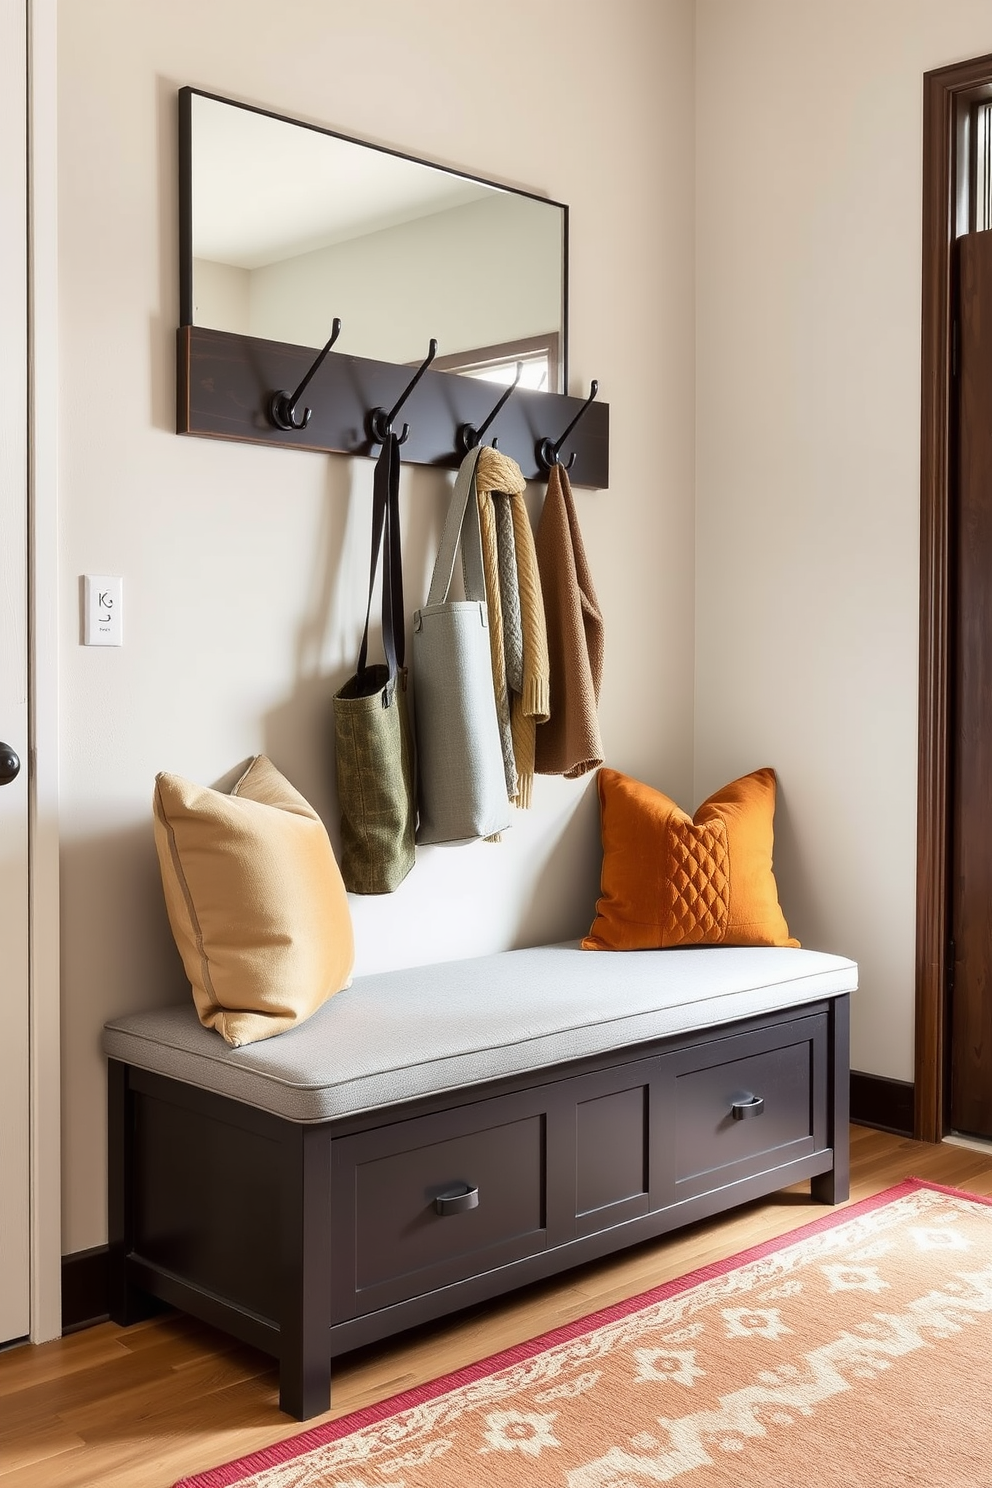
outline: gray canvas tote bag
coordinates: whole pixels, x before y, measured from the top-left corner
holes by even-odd
[[[416,840],[425,844],[460,841],[495,836],[510,826],[512,812],[507,793],[494,690],[475,476],[479,447],[467,454],[460,468],[445,521],[426,605],[413,614],[413,665],[416,694],[415,727],[417,743],[420,821]],[[458,547],[462,554],[465,600],[448,600]]]

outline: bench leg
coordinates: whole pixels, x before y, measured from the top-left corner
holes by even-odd
[[[844,1202],[850,1197],[849,1178],[845,1163],[843,1173],[839,1172],[836,1163],[834,1168],[827,1172],[811,1178],[811,1197],[816,1203],[834,1205]]]
[[[330,1340],[331,1298],[330,1212],[330,1135],[320,1127],[295,1127],[287,1143],[283,1209],[283,1292],[280,1326],[280,1409],[302,1421],[329,1410],[331,1379]]]
[[[133,1247],[133,1135],[134,1127],[133,1098],[129,1087],[127,1066],[116,1060],[108,1062],[108,1196],[109,1200],[108,1310],[112,1321],[124,1327],[163,1311],[163,1304],[133,1284],[128,1278],[127,1257]]]
[[[811,1196],[815,1202],[835,1205],[848,1200],[850,1191],[850,997],[846,995],[834,998],[831,1010],[828,1061],[828,1111],[830,1141],[834,1157],[833,1169],[811,1179]]]
[[[320,1346],[311,1348],[308,1358],[305,1346],[281,1360],[279,1371],[279,1409],[296,1420],[306,1421],[329,1410],[331,1390],[331,1365],[326,1334]]]

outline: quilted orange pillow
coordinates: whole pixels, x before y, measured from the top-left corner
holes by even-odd
[[[799,946],[791,937],[778,900],[772,862],[776,778],[773,769],[763,768],[732,782],[707,799],[691,819],[668,796],[614,770],[603,767],[598,774],[604,858],[596,919],[581,946],[588,950],[658,949],[689,945]]]

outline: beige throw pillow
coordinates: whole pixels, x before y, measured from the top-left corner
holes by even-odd
[[[229,1044],[238,1046],[272,1036],[299,1024],[349,982],[354,959],[353,931],[345,888],[326,830],[316,812],[264,756],[256,756],[228,795],[165,772],[157,775],[154,802],[155,836],[170,924],[190,982],[201,1023],[217,1029]]]

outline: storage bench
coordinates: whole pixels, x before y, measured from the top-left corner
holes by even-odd
[[[299,1029],[235,1050],[200,1025],[191,1004],[115,1019],[104,1030],[109,1069],[111,1316],[128,1324],[164,1300],[268,1352],[280,1361],[280,1407],[301,1420],[328,1409],[332,1357],[809,1177],[814,1201],[836,1204],[848,1196],[848,994],[858,985],[856,964],[838,956],[786,948],[710,948],[622,953],[584,952],[564,944],[357,978]]]

